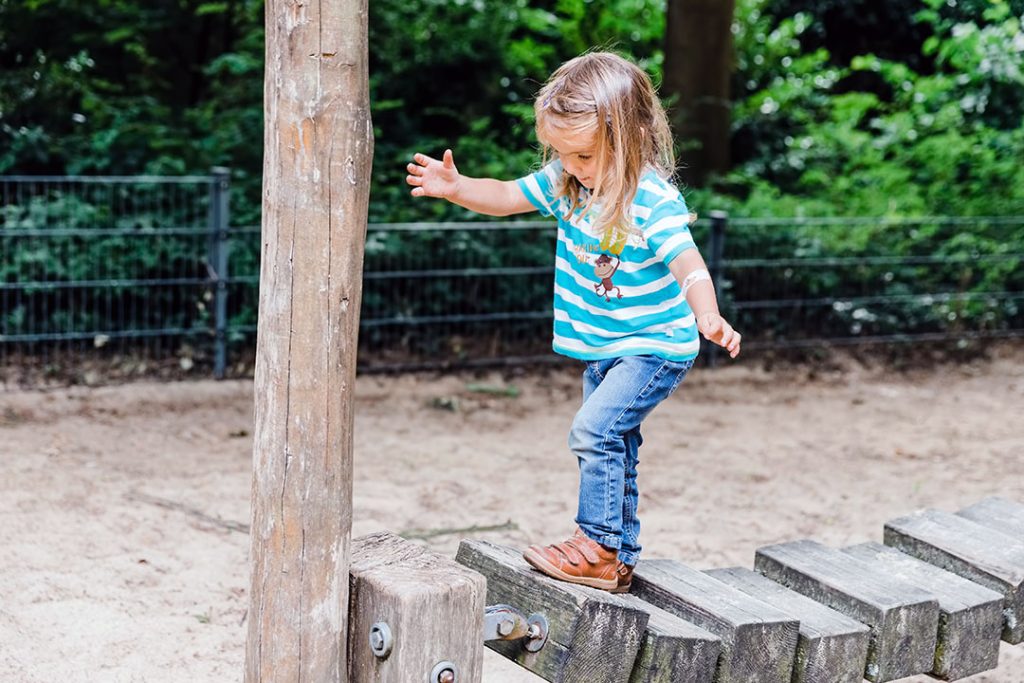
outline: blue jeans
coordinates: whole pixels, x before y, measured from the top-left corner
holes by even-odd
[[[638,450],[643,441],[640,432],[641,421],[662,401],[674,392],[692,366],[694,361],[672,361],[653,356],[626,356],[617,358],[587,362],[583,375],[583,403],[572,424],[569,436],[569,446],[578,459],[580,470],[579,502],[576,523],[588,537],[607,547],[619,549],[619,559],[630,565],[636,564],[641,548],[638,540],[640,525],[637,515],[638,495],[637,481]]]

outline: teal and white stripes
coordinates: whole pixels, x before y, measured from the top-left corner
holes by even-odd
[[[652,171],[643,176],[630,211],[634,229],[620,255],[600,251],[601,236],[591,231],[592,220],[576,214],[566,219],[566,202],[553,196],[562,181],[561,163],[556,160],[537,172],[516,182],[531,204],[543,214],[558,217],[558,240],[556,250],[554,288],[554,351],[571,357],[591,360],[630,355],[653,355],[674,360],[687,360],[695,357],[700,347],[693,315],[668,264],[686,249],[696,248],[688,228],[689,212],[677,189]]]

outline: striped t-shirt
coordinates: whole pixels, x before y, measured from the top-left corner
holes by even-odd
[[[678,190],[652,170],[643,175],[629,212],[634,230],[619,254],[601,248],[602,236],[592,230],[592,216],[580,219],[581,209],[566,221],[568,199],[553,197],[562,178],[562,165],[557,159],[534,174],[516,180],[519,187],[541,214],[559,218],[554,285],[554,328],[553,349],[560,354],[583,360],[650,354],[672,360],[695,359],[700,346],[693,314],[668,264],[684,250],[696,247],[688,228],[689,212]]]

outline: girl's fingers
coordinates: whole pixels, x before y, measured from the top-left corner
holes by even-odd
[[[425,180],[421,177],[412,175],[408,175],[406,179],[409,185],[421,186]]]
[[[730,357],[735,358],[739,355],[740,349],[741,335],[736,332],[733,339],[727,348],[730,354]]]
[[[725,332],[720,343],[724,347],[731,352],[739,346],[741,335],[727,323],[725,325]]]
[[[451,149],[446,149],[443,155],[443,165],[446,169],[450,169],[454,168],[453,154]]]
[[[706,317],[708,321],[704,326],[701,332],[706,339],[718,345],[727,349],[731,357],[735,358],[739,353],[741,340],[741,336],[725,319],[713,314],[708,314]],[[702,321],[706,316],[702,316]]]
[[[407,164],[407,170],[409,174],[416,175],[421,175],[425,169],[423,167],[413,163]]]
[[[411,191],[411,195],[417,197],[423,196],[424,195],[424,191],[422,187],[416,187]]]

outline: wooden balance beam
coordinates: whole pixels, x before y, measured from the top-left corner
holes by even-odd
[[[547,680],[562,683],[662,683],[854,683],[864,677],[879,683],[925,672],[948,681],[996,668],[1000,639],[1017,645],[1024,635],[1024,504],[992,497],[953,514],[927,509],[885,524],[884,545],[871,542],[836,550],[809,539],[759,548],[753,570],[738,567],[700,572],[671,560],[641,560],[634,574],[633,595],[617,595],[553,580],[528,567],[518,550],[480,541],[463,541],[455,561],[487,577],[487,604],[499,602],[520,610],[544,615],[551,629],[540,649],[527,650],[526,639],[489,640],[486,645]]]

